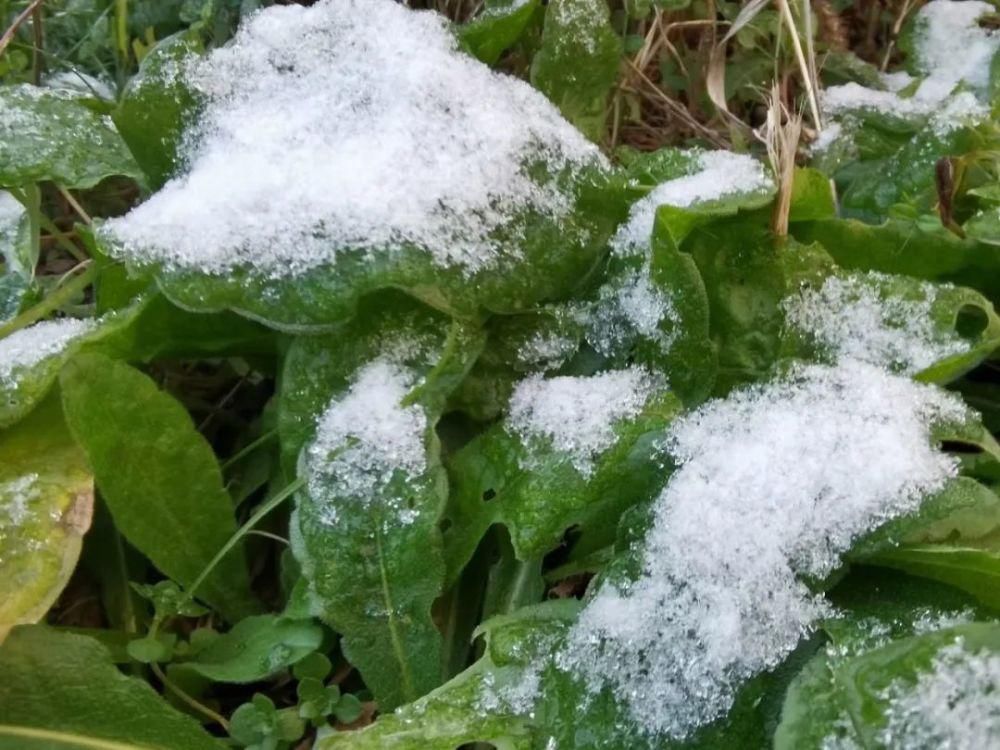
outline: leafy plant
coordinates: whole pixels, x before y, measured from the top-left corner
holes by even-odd
[[[0,748],[331,750],[674,748],[987,747],[1000,732],[1000,595],[1000,316],[1000,36],[995,9],[981,2],[880,3],[581,0],[455,2],[202,0],[0,0]]]

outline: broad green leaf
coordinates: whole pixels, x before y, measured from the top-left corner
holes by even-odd
[[[598,141],[603,138],[609,92],[616,81],[622,54],[622,42],[610,24],[610,12],[605,0],[550,0],[546,12],[541,46],[532,63],[531,80],[560,110],[566,118],[593,140]]]
[[[397,295],[383,295],[371,312],[329,336],[298,339],[289,351],[282,380],[279,421],[285,455],[305,447],[298,458],[298,474],[307,481],[292,521],[293,548],[307,580],[313,611],[344,635],[341,642],[346,657],[357,666],[384,711],[423,695],[440,682],[441,636],[430,617],[431,604],[442,592],[444,569],[439,523],[448,490],[434,427],[450,391],[464,375],[482,344],[480,335],[459,324],[441,325],[441,315]],[[356,433],[337,437],[338,443],[318,446],[309,441],[317,423],[330,409],[350,408],[355,399],[366,409],[384,408],[414,430],[397,438],[406,441],[406,464],[366,437],[366,425],[358,424]],[[380,403],[386,399],[399,399],[392,387],[383,393],[380,378],[385,374],[412,382],[402,403]]]
[[[34,256],[34,248],[31,239],[31,225],[27,209],[12,195],[5,191],[0,191],[0,259],[4,263],[0,274],[0,322],[4,322],[16,316],[24,305],[24,301],[31,289],[37,260]],[[24,193],[31,200],[38,198],[37,188],[31,187]]]
[[[323,639],[322,627],[307,620],[293,620],[271,615],[260,615],[247,618],[235,624],[231,630],[213,639],[190,660],[177,666],[182,669],[193,671],[215,682],[246,683],[260,681],[293,664],[319,648]]]
[[[162,186],[176,170],[178,154],[185,124],[196,114],[197,102],[193,94],[183,83],[183,67],[189,58],[202,52],[202,44],[194,33],[184,32],[160,41],[144,58],[136,75],[131,78],[112,117],[123,139],[148,178],[149,183],[154,189]]]
[[[191,585],[236,530],[231,500],[222,483],[222,476],[210,445],[195,429],[190,416],[176,400],[160,390],[150,378],[125,364],[97,354],[80,354],[65,365],[60,378],[67,423],[88,457],[100,491],[122,534],[164,573],[183,585]],[[226,618],[234,622],[257,608],[251,590],[240,544],[212,571],[196,595],[221,611]]]
[[[710,305],[711,334],[719,355],[719,373],[715,391],[723,394],[735,385],[760,378],[770,372],[779,356],[784,322],[781,302],[805,282],[822,279],[834,270],[833,262],[820,245],[804,245],[790,238],[783,241],[773,237],[765,226],[753,217],[737,217],[694,231],[686,246],[697,265],[705,284]]]
[[[23,626],[14,630],[0,649],[0,746],[4,750],[47,750],[87,748],[94,750],[219,750],[223,746],[203,730],[196,721],[171,707],[144,681],[123,675],[113,664],[106,648],[96,641],[84,636],[59,632],[44,626]]]
[[[963,224],[963,229],[969,238],[977,241],[995,246],[1000,244],[1000,207],[990,206],[980,210]]]
[[[487,638],[486,652],[476,664],[432,692],[390,714],[384,714],[372,725],[361,731],[335,734],[318,742],[316,750],[450,750],[468,743],[486,742],[505,750],[526,750],[536,747],[534,740],[543,735],[532,726],[539,720],[544,731],[544,721],[531,715],[534,698],[531,687],[539,666],[549,654],[579,610],[579,603],[573,600],[560,600],[522,609],[515,613],[486,622],[480,630]]]
[[[490,526],[501,522],[508,529],[516,555],[522,561],[537,559],[558,545],[567,529],[575,525],[582,533],[578,553],[585,554],[611,542],[619,517],[628,507],[648,500],[664,483],[658,441],[681,407],[676,397],[668,391],[652,397],[639,415],[615,425],[615,443],[596,457],[592,474],[584,477],[570,456],[547,444],[527,443],[504,423],[496,425],[461,449],[447,464],[452,488],[447,514],[448,527],[444,534],[449,581],[455,579]]]
[[[142,174],[111,121],[87,101],[65,93],[24,85],[0,88],[0,109],[6,113],[0,128],[0,186],[22,186],[44,181],[53,181],[65,187],[84,188],[93,186],[106,177],[120,175],[142,180]]]
[[[539,0],[528,0],[524,3],[513,0],[487,0],[483,5],[482,11],[472,20],[456,29],[461,44],[475,57],[488,65],[495,64],[505,50],[515,44],[536,16],[541,6]]]
[[[874,270],[892,274],[907,275],[932,281],[945,281],[978,290],[993,301],[1000,300],[1000,248],[970,240],[962,240],[942,228],[935,216],[932,226],[912,221],[891,219],[880,225],[871,225],[853,220],[834,219],[796,224],[792,228],[793,235],[802,242],[820,242],[840,266],[846,269]]]
[[[81,550],[83,536],[90,524],[94,498],[93,479],[87,468],[85,458],[69,434],[63,421],[58,399],[50,399],[25,421],[0,433],[0,643],[12,626],[40,620],[62,591],[74,569]]]

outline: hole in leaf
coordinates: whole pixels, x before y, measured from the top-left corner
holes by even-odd
[[[483,492],[482,497],[483,502],[489,502],[495,498],[497,493],[494,489],[490,488]]]
[[[443,518],[439,524],[439,528],[442,533],[448,531],[453,525],[453,521],[449,518]]]
[[[946,452],[958,454],[973,455],[980,454],[984,451],[981,446],[974,444],[960,441],[946,440],[941,442],[941,449]]]
[[[963,338],[970,340],[974,340],[980,337],[989,324],[989,320],[985,311],[980,307],[973,305],[964,305],[959,310],[956,317],[955,328],[956,332]]]

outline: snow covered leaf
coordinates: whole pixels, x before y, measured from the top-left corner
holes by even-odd
[[[8,192],[0,190],[0,258],[3,262],[3,268],[0,272],[0,322],[4,322],[16,316],[31,288],[36,262],[30,237],[30,224],[26,208]]]
[[[482,309],[515,313],[545,300],[566,298],[594,265],[625,207],[601,152],[568,124],[542,95],[520,80],[497,74],[462,52],[442,16],[407,9],[389,0],[348,0],[305,7],[272,7],[249,17],[231,43],[183,66],[184,83],[201,103],[201,116],[183,133],[183,171],[127,216],[106,222],[99,233],[108,253],[139,269],[157,269],[161,289],[184,308],[200,310],[232,309],[275,326],[295,331],[327,327],[349,316],[364,293],[399,287],[439,308],[474,317]]]
[[[994,699],[1000,684],[1000,628],[997,624],[971,623],[920,634],[868,650],[850,659],[822,653],[793,685],[786,702],[784,718],[775,738],[776,749],[829,747],[835,743],[864,747],[978,747],[988,745],[1000,730],[1000,716]]]
[[[681,246],[694,228],[740,212],[769,204],[774,188],[762,164],[747,156],[718,151],[681,151],[665,149],[630,165],[632,180],[665,179],[631,207],[629,218],[613,238],[607,277],[590,314],[587,337],[589,345],[618,365],[637,361],[663,371],[676,392],[687,403],[698,403],[712,391],[716,356],[709,335],[709,300],[695,260]]]
[[[593,696],[624,712],[647,738],[687,742],[728,715],[745,688],[793,654],[803,634],[830,611],[826,602],[807,587],[805,581],[825,581],[838,570],[856,539],[892,519],[914,513],[928,497],[944,488],[957,474],[957,461],[936,449],[934,427],[963,421],[965,406],[953,395],[858,362],[844,361],[835,366],[800,367],[770,383],[739,389],[671,422],[664,445],[676,466],[651,509],[651,522],[642,542],[632,546],[634,560],[607,571],[589,598],[566,643],[553,657],[555,666]],[[870,471],[876,453],[884,457],[878,472]]]
[[[488,65],[495,64],[505,50],[515,44],[539,13],[541,6],[539,0],[487,0],[483,5],[482,11],[473,19],[456,30],[463,45],[473,56]]]
[[[43,181],[53,181],[65,187],[84,188],[93,186],[106,177],[120,174],[142,181],[142,174],[110,119],[99,112],[93,102],[63,92],[26,85],[0,87],[0,186],[24,186]]]
[[[611,26],[609,9],[605,0],[550,0],[546,10],[541,47],[534,57],[531,70],[531,82],[555,104],[566,118],[594,141],[602,141],[607,114],[608,96],[617,79],[622,53],[622,41]]]
[[[804,285],[783,302],[786,318],[786,329],[782,349],[784,355],[810,360],[833,361],[846,357],[870,363],[929,382],[948,382],[977,365],[1000,346],[1000,321],[991,303],[976,291],[947,284],[934,284],[907,277],[868,272],[840,274],[827,277],[819,286]],[[972,330],[955,330],[970,323]]]
[[[73,571],[80,553],[83,535],[89,528],[94,498],[93,481],[84,457],[65,427],[57,399],[50,399],[27,419],[11,429],[0,432],[0,642],[14,624],[39,621],[58,597]]]
[[[461,449],[447,465],[453,485],[447,514],[448,527],[444,534],[449,580],[455,579],[492,523],[503,523],[508,529],[517,557],[522,560],[537,559],[555,547],[571,525],[583,532],[576,545],[583,554],[611,543],[620,515],[629,507],[649,500],[662,481],[663,470],[657,444],[680,407],[677,398],[657,384],[656,378],[640,367],[583,377],[560,376],[547,379],[535,375],[521,381],[514,390],[506,419]]]
[[[443,592],[444,564],[439,524],[447,494],[447,480],[441,464],[435,426],[449,392],[468,369],[482,344],[480,335],[456,323],[449,330],[438,313],[389,293],[371,301],[372,308],[332,335],[297,339],[288,355],[282,381],[279,423],[286,460],[301,447],[297,472],[305,481],[293,520],[293,548],[308,582],[312,610],[344,635],[341,642],[346,656],[357,666],[384,711],[425,694],[441,681],[441,636],[430,617],[431,604]]]
[[[17,627],[0,649],[0,704],[4,707],[3,722],[0,726],[0,748],[7,750],[78,747],[122,750],[136,746],[151,750],[221,750],[224,746],[205,731],[196,720],[172,707],[143,680],[126,676],[114,665],[107,649],[95,639],[39,625]]]
[[[534,715],[534,703],[540,698],[538,666],[546,653],[563,635],[580,607],[575,600],[559,600],[521,609],[512,615],[495,618],[483,624],[478,632],[485,635],[487,644],[484,655],[473,666],[432,692],[390,714],[384,714],[372,725],[360,731],[337,733],[316,743],[317,750],[451,750],[469,743],[484,742],[506,750],[525,750],[544,746],[544,717]]]
[[[9,426],[28,414],[47,393],[55,382],[63,363],[79,350],[83,341],[98,328],[95,321],[88,319],[61,318],[37,323],[0,339],[0,427]]]
[[[102,495],[122,535],[162,571],[183,586],[191,585],[236,530],[231,498],[224,487],[219,467],[211,446],[196,429],[184,407],[143,374],[124,363],[97,354],[81,352],[64,366],[60,378],[65,413],[70,429],[86,453]],[[239,545],[218,563],[195,595],[215,607],[231,622],[253,612],[257,605],[250,590],[243,545]]]
[[[195,116],[197,105],[195,97],[182,78],[186,64],[202,51],[202,44],[194,33],[186,32],[165,39],[157,44],[143,59],[137,74],[131,78],[112,117],[119,132],[145,174],[151,187],[160,188],[177,171],[182,138],[185,127]]]

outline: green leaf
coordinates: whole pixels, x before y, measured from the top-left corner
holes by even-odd
[[[484,623],[480,630],[487,638],[486,653],[474,665],[437,689],[390,714],[383,714],[374,724],[360,731],[338,733],[317,741],[316,750],[450,750],[469,743],[486,742],[507,750],[526,750],[535,746],[532,741],[535,733],[529,713],[531,706],[515,705],[507,698],[517,696],[527,675],[535,673],[535,668],[570,625],[580,606],[575,600],[561,600],[524,608],[513,614]]]
[[[784,318],[781,302],[805,282],[819,280],[833,272],[834,264],[820,245],[803,245],[790,238],[784,241],[774,238],[759,219],[739,217],[713,224],[692,234],[686,247],[697,264],[705,284],[710,304],[711,334],[719,355],[719,373],[715,392],[724,393],[734,386],[766,376],[772,369],[780,354]]]
[[[401,406],[407,415],[422,414],[427,424],[420,439],[424,452],[423,467],[413,473],[391,468],[356,490],[350,490],[353,473],[370,473],[363,465],[374,444],[357,449],[349,438],[326,455],[301,451],[297,470],[308,486],[300,495],[292,526],[293,549],[303,568],[314,611],[341,633],[345,656],[356,665],[384,711],[420,696],[435,686],[440,678],[441,637],[430,617],[430,606],[441,592],[444,574],[439,523],[447,492],[434,426],[452,390],[465,374],[482,345],[482,335],[457,323],[445,328],[440,315],[405,298],[388,294],[372,302],[376,306],[330,337],[298,338],[288,353],[282,379],[279,423],[285,456],[293,455],[309,442],[317,421],[327,408],[351,397],[353,384],[368,363],[385,362],[412,375],[415,384]],[[337,475],[328,474],[327,466],[337,466]],[[346,464],[335,463],[342,454]]]
[[[184,408],[146,376],[123,363],[95,354],[81,354],[65,365],[61,377],[64,407],[70,428],[86,452],[100,490],[122,534],[162,571],[183,585],[190,585],[236,530],[231,500],[223,485],[221,473],[211,447],[197,431]],[[211,573],[197,595],[221,611],[232,622],[255,608],[240,544]]]
[[[23,85],[0,88],[0,109],[6,113],[0,128],[0,186],[22,186],[44,181],[53,181],[65,187],[80,188],[92,187],[106,177],[120,175],[143,181],[143,175],[110,120],[90,106],[91,102],[57,91]]]
[[[14,630],[0,650],[0,749],[21,750],[25,748],[92,748],[96,750],[218,750],[222,747],[192,719],[169,706],[144,681],[124,676],[115,668],[105,647],[85,636],[58,632],[45,626],[23,626]]]
[[[834,219],[797,224],[792,229],[793,235],[802,242],[820,242],[840,266],[846,269],[873,270],[892,274],[907,275],[932,281],[945,281],[977,290],[992,300],[1000,300],[1000,248],[970,240],[962,240],[942,228],[907,220],[891,219],[880,225],[871,225],[853,220]]]
[[[460,41],[467,51],[475,57],[488,65],[492,65],[497,62],[504,51],[515,44],[535,17],[541,7],[540,0],[527,0],[527,2],[516,2],[512,0],[487,0],[483,5],[483,10],[472,20],[456,29]]]
[[[319,648],[323,639],[323,629],[314,622],[288,619],[273,615],[261,615],[247,618],[235,624],[230,631],[214,639],[191,660],[183,663],[183,668],[197,673],[215,682],[248,683],[262,680],[290,666]]]
[[[990,206],[980,210],[963,224],[963,228],[968,238],[995,246],[1000,244],[1000,207]]]
[[[616,81],[623,51],[622,42],[611,26],[609,9],[605,0],[550,0],[546,11],[541,47],[531,63],[531,83],[544,93],[560,110],[565,117],[595,142],[603,139],[608,96]]]
[[[144,58],[136,75],[131,78],[123,93],[118,107],[112,115],[115,125],[154,189],[161,187],[175,171],[184,127],[196,114],[197,102],[192,92],[184,85],[181,73],[187,61],[202,51],[202,42],[193,32],[182,32],[158,43]]]
[[[958,644],[967,651],[993,653],[1000,651],[1000,627],[994,624],[974,623],[930,632],[887,642],[877,638],[875,643],[856,643],[820,652],[805,668],[792,684],[787,694],[780,724],[775,732],[774,747],[778,750],[808,750],[829,747],[833,744],[861,747],[884,747],[886,740],[884,734],[890,702],[901,690],[905,693],[931,666],[943,648]],[[893,636],[899,638],[899,630]]]
[[[39,621],[55,601],[70,578],[80,554],[83,535],[89,528],[94,502],[93,479],[87,468],[84,456],[65,428],[58,399],[50,399],[27,419],[13,428],[0,432],[0,642],[13,625]]]
[[[569,526],[577,526],[582,533],[576,552],[583,554],[611,543],[619,517],[628,508],[649,499],[662,486],[663,475],[657,443],[681,407],[674,394],[667,392],[651,398],[640,414],[615,426],[616,442],[596,458],[593,474],[586,478],[573,464],[571,457],[546,444],[527,444],[501,422],[460,450],[447,464],[452,487],[446,518],[449,523],[444,535],[449,581],[453,581],[469,559],[488,528],[496,522],[506,525],[518,560],[539,558],[559,544]]]

